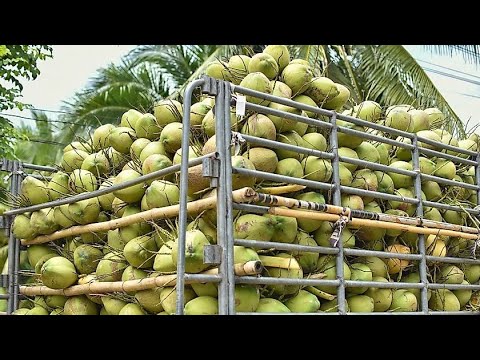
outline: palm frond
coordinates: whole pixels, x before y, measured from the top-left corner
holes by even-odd
[[[424,47],[428,50],[434,53],[441,55],[447,55],[452,56],[456,54],[461,55],[465,61],[476,65],[480,65],[480,45],[425,45]]]

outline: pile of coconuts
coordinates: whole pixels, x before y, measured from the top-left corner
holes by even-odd
[[[73,142],[65,147],[61,162],[49,181],[42,181],[29,176],[22,181],[20,199],[26,207],[119,184],[181,162],[182,131],[191,131],[189,159],[215,152],[214,98],[206,96],[195,98],[191,110],[191,129],[184,129],[182,123],[183,104],[176,100],[163,100],[154,104],[151,112],[145,113],[132,109],[124,113],[118,125],[104,124],[93,130],[90,139]],[[26,285],[42,284],[56,290],[96,281],[124,281],[174,273],[176,269],[178,228],[175,219],[139,223],[101,233],[89,233],[29,247],[22,255],[22,268],[29,277]],[[349,115],[374,123],[381,124],[475,152],[480,138],[475,134],[467,139],[459,140],[437,127],[445,118],[437,108],[416,109],[408,105],[383,107],[371,100],[352,105],[348,88],[314,72],[309,63],[302,59],[291,59],[287,46],[271,45],[253,56],[235,55],[225,61],[216,60],[206,67],[206,75],[251,89]],[[179,203],[179,174],[177,173],[98,197],[16,216],[12,228],[16,238],[27,240],[73,226],[107,221]],[[138,315],[175,313],[176,287],[168,286],[128,293],[72,296],[37,296],[22,300],[16,314],[37,315]],[[235,285],[236,312],[337,312],[336,288],[331,286],[257,285]],[[329,247],[334,225],[330,222],[234,211],[235,238],[314,246]],[[239,152],[232,152],[233,167],[278,174],[325,183],[332,183],[332,166],[329,160],[290,151],[243,144]],[[331,151],[329,133],[324,129],[268,114],[248,112],[239,118],[232,107],[230,121],[234,132],[322,151]],[[334,256],[308,252],[264,250],[235,246],[235,264],[259,259],[259,254],[288,259],[291,268],[264,267],[263,277],[308,278],[317,273],[324,273],[324,279],[336,279],[336,262]],[[343,261],[345,280],[419,283],[419,263],[405,260],[347,256]],[[419,310],[420,290],[347,287],[346,309],[352,312],[411,312]],[[344,247],[401,253],[418,253],[417,234],[376,228],[347,226],[340,235]],[[341,156],[383,164],[392,168],[413,170],[411,151],[339,132],[338,143]],[[368,170],[345,162],[340,164],[340,184],[350,187],[414,198],[413,179],[397,173]],[[203,261],[203,246],[216,243],[216,213],[214,209],[190,215],[186,240],[186,273],[199,273],[210,268]],[[427,264],[429,282],[449,284],[477,284],[480,277],[480,265],[451,265],[431,262]],[[415,216],[416,206],[405,202],[377,200],[371,197],[343,194],[341,200],[344,207],[403,216]],[[422,184],[422,198],[431,201],[473,207],[477,204],[476,192],[425,180]],[[217,284],[189,284],[185,288],[185,314],[217,314]],[[420,166],[423,173],[469,184],[474,184],[474,168],[439,158],[431,158],[421,155]],[[443,290],[429,290],[429,308],[434,311],[454,311],[473,308],[471,298],[478,304],[478,294],[468,290]],[[430,235],[426,239],[427,254],[438,256],[465,256],[472,244],[469,240]],[[189,201],[214,196],[209,179],[202,176],[202,164],[189,169]],[[474,220],[465,213],[425,207],[424,218],[475,227]],[[314,113],[247,96],[247,101],[274,109],[323,121],[329,120]],[[284,185],[257,178],[233,174],[233,190],[250,186],[256,189]],[[331,193],[306,188],[283,196],[323,203],[332,203]],[[393,138],[389,135],[337,119],[338,126]],[[410,143],[410,139],[398,138],[400,142]],[[448,149],[447,153],[467,158]],[[422,144],[426,148],[434,149],[432,145]]]

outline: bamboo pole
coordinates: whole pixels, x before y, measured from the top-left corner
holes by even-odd
[[[52,289],[45,286],[20,286],[20,293],[29,296],[42,296],[53,295],[74,296],[88,294],[102,294],[114,292],[124,292],[137,291],[149,289],[156,287],[174,286],[176,283],[177,274],[171,275],[161,275],[154,277],[137,280],[133,280],[112,282],[102,282],[96,281],[80,285],[75,285],[65,289]],[[239,276],[252,275],[256,275],[260,273],[262,269],[260,261],[251,261],[244,263],[238,263],[234,265],[235,274]],[[214,268],[201,273],[205,275],[218,275],[218,268]],[[193,279],[185,280],[186,284],[199,282]]]
[[[173,217],[178,216],[180,209],[180,205],[173,205],[165,207],[153,209],[117,219],[98,223],[94,223],[86,225],[76,226],[57,231],[49,235],[42,235],[30,240],[21,240],[21,245],[29,245],[45,243],[67,237],[80,235],[85,233],[96,232],[103,232],[127,226],[132,224]],[[217,199],[216,195],[211,197],[190,202],[187,205],[187,213],[196,213],[216,207]],[[251,197],[255,194],[254,190],[250,188],[243,188],[238,190],[233,191],[233,200],[240,203],[251,201]]]
[[[408,217],[358,210],[351,210],[352,216],[364,219],[376,220],[415,226],[424,226],[424,227],[478,234],[479,230],[475,228],[459,225],[412,217]],[[327,213],[341,215],[347,209],[343,207],[320,203],[300,200],[273,195],[271,193],[265,194],[257,192],[255,196],[254,202],[259,202],[277,206],[285,206],[289,208],[318,211],[323,211]]]
[[[293,258],[284,258],[272,256],[268,256],[260,255],[259,258],[262,263],[263,267],[273,267],[287,269],[297,270],[301,269],[301,268],[296,260],[292,261]]]
[[[269,194],[274,195],[289,193],[300,191],[306,188],[307,187],[303,185],[292,184],[288,185],[287,185],[275,187],[262,187],[260,190],[265,193]]]
[[[392,223],[383,221],[375,220],[352,218],[349,224],[360,227],[371,227],[387,229],[391,229],[411,232],[413,233],[429,235],[441,235],[455,237],[459,237],[472,240],[479,240],[479,234],[473,234],[462,232],[449,230],[419,227],[404,224]],[[274,207],[270,207],[268,213],[282,216],[325,221],[334,222],[340,218],[340,215],[299,210],[286,209]]]
[[[333,300],[337,297],[336,296],[322,291],[312,286],[308,286],[304,289],[307,291],[311,293],[316,296],[329,301]]]

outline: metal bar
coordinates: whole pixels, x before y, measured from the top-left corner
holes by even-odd
[[[240,135],[248,142],[258,145],[264,146],[268,148],[282,149],[292,151],[325,159],[333,159],[333,154],[326,152],[320,151],[313,149],[309,149],[302,147],[294,145],[287,144],[276,141],[266,139],[248,135],[244,134]]]
[[[28,169],[40,171],[53,172],[57,172],[58,170],[58,169],[54,167],[37,165],[36,164],[22,163],[22,165],[24,169]]]
[[[339,156],[339,161],[344,162],[371,169],[380,171],[385,172],[389,172],[401,174],[409,176],[416,176],[415,172],[398,168],[395,168],[388,166],[382,164],[374,163],[368,161],[357,159],[341,156]]]
[[[238,210],[250,212],[258,214],[263,214],[268,213],[269,207],[249,204],[244,204],[234,203],[233,205],[233,209]]]
[[[22,177],[30,176],[36,179],[48,181],[51,180],[51,177],[47,177],[42,175],[36,174],[28,174],[24,173],[23,172]]]
[[[423,234],[418,234],[418,247],[421,258],[419,264],[420,281],[422,285],[421,292],[420,310],[427,315],[428,311],[428,296],[427,285],[428,285],[426,256],[425,237]],[[413,166],[414,170],[417,174],[414,180],[414,189],[415,195],[418,201],[416,211],[416,216],[422,218],[423,216],[423,203],[421,185],[421,181],[422,177],[420,171],[419,153],[418,144],[418,138],[416,133],[413,138],[412,143],[414,145],[414,149],[412,153]]]
[[[381,193],[362,189],[354,188],[346,186],[340,186],[341,191],[348,194],[352,194],[362,196],[366,196],[386,200],[391,200],[415,204],[419,201],[417,199],[406,197],[402,197],[397,195],[393,195],[385,193]]]
[[[475,172],[475,178],[476,182],[475,182],[478,187],[476,192],[477,196],[477,199],[476,203],[477,205],[480,204],[480,152],[478,152],[476,157]]]
[[[272,242],[252,240],[236,239],[235,238],[234,243],[236,245],[247,247],[265,249],[274,249],[284,251],[297,251],[317,253],[324,254],[338,254],[338,248],[332,248],[317,246],[309,246],[303,245]]]
[[[362,256],[360,257],[375,256],[381,258],[386,258],[384,259],[392,258],[408,260],[413,260],[413,261],[421,259],[421,255],[417,254],[406,254],[390,252],[378,251],[371,250],[357,249],[346,248],[344,251],[345,255],[354,256]]]
[[[439,289],[460,290],[480,290],[480,284],[468,284],[470,285],[462,284],[447,284],[432,283],[428,284],[428,289]]]
[[[421,147],[419,147],[419,151],[423,154],[429,156],[436,157],[440,157],[455,162],[462,163],[470,165],[475,165],[475,161],[468,159],[461,158],[456,156],[441,152],[434,150],[428,149]]]
[[[480,259],[461,258],[459,257],[441,257],[426,255],[426,259],[427,261],[436,262],[446,263],[463,264],[473,264],[480,265]]]
[[[231,85],[227,82],[223,82],[224,88],[224,120],[222,124],[224,128],[224,159],[225,197],[225,212],[223,215],[225,218],[225,247],[223,253],[223,260],[226,264],[226,270],[222,278],[226,282],[227,296],[227,314],[235,314],[235,283],[234,260],[234,240],[233,217],[233,202],[232,193],[233,189],[232,178],[232,165],[231,161],[230,148],[232,136],[230,121],[227,120],[230,119]]]
[[[182,315],[184,311],[185,259],[185,244],[186,238],[187,216],[188,177],[189,159],[190,122],[190,118],[191,102],[193,91],[204,83],[205,79],[200,79],[194,81],[188,85],[184,93],[183,112],[183,128],[181,149],[182,147],[182,154],[180,168],[180,197],[179,201],[180,209],[179,216],[178,237],[177,272],[177,282],[176,287],[177,291],[176,306],[176,314]],[[203,159],[198,163],[202,164]]]
[[[248,176],[251,176],[268,180],[276,182],[283,182],[292,184],[296,184],[306,186],[310,188],[324,190],[331,190],[333,186],[332,184],[323,183],[315,181],[308,180],[290,177],[282,175],[269,173],[256,170],[252,170],[234,167],[232,167],[233,172],[236,173]]]
[[[352,123],[356,125],[367,127],[372,129],[379,130],[383,132],[387,132],[398,137],[399,136],[408,138],[412,139],[412,133],[406,132],[382,125],[374,123],[364,120],[353,117],[348,115],[338,114],[338,119]]]
[[[416,136],[419,142],[434,146],[442,149],[454,151],[465,154],[471,156],[476,156],[477,154],[476,152],[469,150],[464,149],[440,142],[426,138]]]
[[[428,315],[480,315],[480,312],[476,311],[429,311]]]
[[[177,172],[181,170],[181,164],[177,164],[161,170],[155,171],[146,175],[143,175],[135,179],[116,185],[90,192],[87,192],[57,200],[48,202],[42,204],[21,208],[10,210],[4,213],[4,215],[15,215],[27,212],[34,212],[45,208],[67,204],[96,197],[103,195],[138,184]],[[191,160],[187,165],[187,172],[189,167],[202,164],[203,159],[211,157],[216,154],[212,153]],[[189,133],[188,129],[186,132]]]
[[[421,178],[425,180],[432,181],[447,185],[453,186],[457,186],[463,188],[465,188],[471,190],[478,190],[479,188],[478,186],[461,182],[447,179],[425,174],[420,174]]]
[[[412,145],[398,141],[389,139],[376,135],[344,127],[340,126],[338,126],[338,131],[342,133],[348,134],[360,137],[365,139],[387,143],[400,147],[411,150],[413,147]]]
[[[345,280],[346,287],[369,287],[380,288],[403,289],[420,289],[424,287],[424,285],[420,283],[413,283],[391,282],[383,282],[365,281],[361,281]]]
[[[13,281],[14,281],[13,304],[13,312],[18,308],[19,302],[19,298],[20,290],[19,292],[20,280],[19,274],[20,272],[20,241],[15,241],[15,247],[14,268]],[[14,174],[12,178],[12,182],[16,180],[16,190],[17,194],[20,193],[22,178],[21,174],[23,169],[22,168],[22,163],[18,162],[18,171]]]
[[[334,184],[332,198],[333,205],[337,206],[341,206],[341,193],[342,189],[340,182],[339,163],[340,163],[338,151],[338,134],[337,115],[334,111],[329,121],[332,126],[330,134],[330,146],[334,157],[332,161],[332,176]],[[337,244],[338,252],[336,256],[336,278],[338,282],[337,295],[337,299],[338,313],[342,315],[346,313],[345,298],[345,286],[344,269],[343,265],[344,261],[344,250],[343,243],[340,239]]]
[[[8,294],[10,295],[7,301],[7,313],[12,314],[15,309],[14,292],[15,284],[14,277],[15,269],[15,265],[16,245],[17,241],[11,229],[10,225],[8,228],[9,235],[8,252],[7,258],[8,264]],[[12,195],[16,195],[18,192],[17,184],[18,185],[16,174],[19,168],[18,161],[14,161],[12,165],[12,174],[10,181],[10,191]],[[13,221],[13,217],[9,216],[9,226]]]
[[[184,279],[187,281],[193,280],[199,283],[207,282],[212,283],[218,283],[221,281],[221,277],[217,275],[199,274],[184,274]],[[177,278],[177,282],[178,284],[178,280]]]
[[[479,210],[475,210],[467,207],[463,209],[461,207],[450,205],[429,201],[423,201],[423,205],[427,207],[434,207],[439,209],[456,211],[457,212],[462,212],[466,211],[474,215],[479,215],[480,211]]]
[[[240,284],[275,285],[289,285],[312,286],[339,286],[339,280],[323,280],[319,279],[297,278],[282,278],[264,277],[242,276],[236,276],[235,281]]]

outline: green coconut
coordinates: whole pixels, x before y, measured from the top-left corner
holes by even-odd
[[[451,161],[444,159],[437,158],[436,163],[435,169],[433,174],[436,176],[447,179],[452,180],[453,180],[456,174],[456,168],[455,164]]]
[[[132,128],[128,127],[116,127],[111,131],[109,139],[110,139],[110,143],[113,148],[119,152],[123,154],[129,154],[130,147],[136,139],[136,133]]]
[[[417,306],[418,302],[416,297],[411,291],[403,289],[399,289],[395,291],[394,289],[392,302],[390,306],[390,310],[394,312],[413,312],[417,310]]]
[[[385,288],[376,288],[370,287],[364,294],[368,296],[373,299],[374,303],[374,312],[383,312],[387,311],[390,307],[393,299],[393,290]],[[372,277],[372,281],[379,282],[388,282],[387,278],[376,276]]]
[[[70,174],[69,181],[69,188],[75,193],[91,192],[97,190],[98,186],[97,185],[97,180],[95,176],[89,171],[81,169],[76,169]]]
[[[434,221],[442,222],[443,220],[443,219],[439,210],[435,208],[431,207],[425,207],[424,209],[424,213],[423,217],[426,219]]]
[[[107,282],[116,281],[120,281],[122,276],[123,272],[128,265],[123,255],[119,255],[113,252],[112,252],[105,255],[98,263],[96,270],[96,274],[98,281],[103,281]]]
[[[395,188],[392,178],[387,174],[380,171],[375,171],[374,174],[376,175],[377,179],[378,186],[377,190],[382,193],[394,194]]]
[[[167,155],[167,152],[165,148],[164,144],[158,141],[154,141],[147,144],[140,153],[139,160],[143,163],[150,155],[157,154]]]
[[[323,221],[318,229],[314,232],[314,238],[316,242],[319,246],[327,247],[331,247],[330,238],[333,232],[333,223],[327,222],[328,221]],[[348,228],[344,228],[340,236],[340,240],[345,248],[351,248],[355,246],[355,237],[352,233]]]
[[[88,142],[83,142],[75,141],[71,143],[64,147],[63,152],[64,153],[65,153],[72,150],[79,150],[83,151],[87,153],[91,153],[93,149],[92,148],[91,144]]]
[[[96,177],[100,177],[110,172],[110,165],[107,157],[102,151],[97,153],[93,153],[88,155],[84,160],[81,167],[82,170],[86,170],[93,174]]]
[[[174,314],[176,311],[176,304],[177,292],[175,287],[164,287],[160,294],[161,304],[164,310],[169,314]],[[194,291],[190,288],[186,287],[184,293],[184,305],[196,297]]]
[[[350,97],[350,92],[348,88],[341,84],[335,82],[335,86],[338,93],[335,97],[330,97],[323,103],[322,107],[326,109],[333,110],[341,110],[343,107],[347,102]]]
[[[189,230],[198,229],[204,233],[211,245],[212,244],[216,244],[217,242],[217,228],[208,221],[201,217],[196,219],[189,224],[188,223],[187,230]]]
[[[453,293],[457,298],[460,304],[460,308],[464,308],[465,306],[469,301],[472,296],[473,291],[469,289],[462,289],[460,290],[454,290],[452,291]],[[471,284],[467,281],[465,280],[461,283],[464,285],[468,285]]]
[[[407,283],[420,283],[420,275],[418,272],[414,272],[404,276],[402,276],[401,281]],[[417,304],[421,304],[421,289],[408,289],[408,291],[415,295],[415,296],[417,300]],[[431,291],[429,288],[427,294],[427,299],[430,299],[431,295]]]
[[[291,312],[289,308],[278,300],[271,298],[262,298],[259,302],[258,306],[256,310],[257,313],[289,313]]]
[[[276,131],[275,124],[267,116],[260,114],[254,114],[247,119],[241,130],[242,134],[263,138],[270,140],[276,140]]]
[[[293,101],[310,106],[316,108],[318,108],[317,104],[313,101],[313,99],[308,96],[304,94],[300,94],[302,95],[298,95],[292,98]],[[311,111],[305,110],[305,112],[309,118],[317,118],[318,115],[315,112]]]
[[[229,79],[236,85],[240,84],[241,80],[248,74],[248,68],[251,58],[245,55],[235,55],[230,58],[228,64],[227,63]]]
[[[346,299],[348,303],[349,308],[351,312],[363,313],[367,313],[374,312],[375,308],[374,299],[366,295],[356,295]]]
[[[288,243],[293,243],[296,237],[297,233],[297,219],[293,217],[289,217],[267,214],[263,215],[271,220],[269,224],[273,227],[273,234],[271,240],[275,242]]]
[[[335,300],[326,301],[321,303],[320,311],[328,313],[333,312],[338,312],[338,304],[337,299],[333,299]],[[345,308],[346,312],[349,312],[350,310],[346,299],[345,302]]]
[[[406,110],[396,108],[386,113],[385,126],[397,129],[402,131],[406,131],[413,128],[414,124],[410,114]]]
[[[125,127],[129,127],[133,129],[135,129],[136,124],[137,122],[143,115],[142,113],[134,109],[131,109],[126,112],[122,114],[120,125],[120,126]]]
[[[422,110],[418,110],[414,109],[413,110],[409,110],[408,113],[410,114],[413,125],[412,132],[416,133],[423,130],[428,130],[430,127],[430,121],[428,113]]]
[[[429,120],[429,124],[432,126],[438,125],[442,124],[445,118],[443,114],[439,109],[435,108],[428,108],[424,110],[428,115]]]
[[[41,269],[41,279],[43,284],[50,288],[55,289],[64,289],[76,283],[78,276],[76,272],[75,266],[67,259],[60,256],[56,256],[51,258],[44,263]]]
[[[228,81],[230,80],[230,76],[228,66],[225,62],[218,60],[214,60],[209,64],[205,70],[206,75],[216,79]]]
[[[344,157],[354,159],[359,159],[358,155],[356,151],[347,147],[342,147],[338,148],[338,153],[340,157]],[[357,168],[357,165],[345,162],[340,162],[340,165],[342,165],[346,167],[351,173],[355,172]]]
[[[97,198],[92,198],[84,200],[69,204],[68,209],[69,214],[71,219],[78,223],[83,225],[94,222],[98,219],[100,212],[100,205]]]
[[[128,203],[132,203],[137,202],[141,200],[145,192],[144,183],[140,183],[130,187],[114,191],[113,194],[118,198],[123,201]],[[115,177],[113,181],[113,185],[118,185],[123,183],[129,181],[136,179],[142,175],[134,170],[123,170]]]
[[[50,313],[50,315],[63,315],[64,313],[64,312],[63,308],[57,308],[53,310]]]
[[[406,188],[412,186],[413,186],[413,178],[410,176],[396,173],[392,172],[387,172],[387,173],[391,178],[392,179],[396,189],[402,188]],[[413,168],[411,164],[407,162],[403,161],[395,161],[388,166],[397,169],[399,169],[413,171]]]
[[[381,143],[376,145],[376,148],[379,154],[380,158],[379,163],[384,165],[388,165],[389,163],[389,152],[388,145],[383,143]]]
[[[202,122],[201,126],[206,135],[210,137],[214,136],[214,135],[216,131],[216,123],[215,118],[214,111],[212,108],[205,116],[202,121]],[[236,114],[233,108],[231,108],[230,113],[230,121],[232,129],[237,130],[235,126],[237,123],[237,119]]]
[[[265,148],[259,147],[251,148],[246,152],[241,155],[245,158],[250,160],[253,164],[256,170],[265,172],[269,173],[273,173],[276,168],[278,163],[278,159],[277,155],[273,150]],[[261,179],[256,180],[261,182]]]
[[[304,93],[311,98],[317,105],[321,106],[325,100],[326,101],[335,98],[339,93],[335,84],[332,80],[326,77],[317,77],[312,79],[308,88]]]
[[[422,130],[416,133],[419,138],[423,138],[435,141],[441,143],[441,138],[438,134],[433,131],[429,130]],[[428,144],[424,142],[420,141],[422,139],[419,139],[418,145],[425,148],[435,150],[437,147],[433,145]]]
[[[119,314],[121,310],[127,303],[125,301],[111,297],[107,296],[102,296],[101,299],[102,302],[107,315],[119,315]]]
[[[288,132],[296,129],[298,125],[297,121],[289,118],[275,115],[271,114],[267,114],[268,118],[272,121],[275,126],[277,132],[282,133]],[[269,105],[269,108],[276,110],[285,112],[294,115],[301,116],[306,116],[306,113],[299,109],[285,105],[271,102]],[[301,126],[305,131],[308,126],[306,123],[305,125]]]
[[[35,268],[36,265],[40,260],[43,257],[50,254],[58,256],[58,255],[55,250],[45,245],[35,244],[34,245],[30,245],[27,249],[27,253],[28,261],[32,268]]]
[[[281,175],[298,178],[303,178],[304,174],[304,172],[303,165],[297,160],[292,158],[288,158],[279,161],[275,170],[275,173]]]
[[[236,220],[234,228],[234,234],[235,238],[250,240],[268,241],[272,240],[275,232],[274,223],[272,219],[268,217],[251,214],[246,214],[241,216]]]
[[[180,194],[179,189],[177,185],[165,180],[154,180],[151,184],[147,189],[144,196],[144,204],[142,201],[142,211],[178,204]]]
[[[323,280],[337,280],[336,267],[336,260],[334,256],[324,255],[319,257],[319,260],[317,266],[318,271],[325,274],[325,277],[323,277]],[[320,285],[322,286],[314,286],[322,291],[326,292],[330,294],[337,294],[337,286]],[[344,261],[343,264],[344,280],[351,280],[351,271],[347,264]]]
[[[128,303],[121,309],[118,315],[146,315],[145,311],[144,311],[140,305],[133,303]]]
[[[278,76],[279,71],[279,67],[276,61],[272,56],[267,53],[257,53],[250,59],[248,67],[248,73],[254,73],[258,72],[262,73],[270,80]]]
[[[93,148],[97,151],[104,149],[110,146],[110,134],[113,129],[115,129],[115,126],[111,124],[105,124],[100,126],[93,132],[92,139]]]
[[[65,152],[63,155],[61,163],[61,166],[64,171],[69,172],[73,171],[73,170],[81,168],[83,162],[85,158],[89,155],[87,152],[80,150],[75,149]]]
[[[313,77],[313,73],[309,65],[291,62],[283,69],[282,74],[282,81],[287,84],[292,90],[294,97],[303,93],[308,89]]]
[[[302,160],[301,166],[302,164],[304,174],[306,179],[314,181],[323,182],[328,182],[332,176],[333,170],[332,166],[329,160],[322,159],[314,156],[309,156]]]
[[[286,133],[277,135],[276,141],[290,145],[298,146],[303,147],[307,147],[306,141],[295,131],[291,131]],[[305,155],[295,151],[280,149],[275,149],[279,160],[291,158],[301,161]]]
[[[235,190],[246,187],[253,187],[256,181],[255,177],[248,175],[236,174],[232,174],[232,189]],[[231,160],[232,164],[232,167],[243,169],[252,170],[256,170],[254,165],[251,160],[241,156],[232,156]]]
[[[240,86],[256,91],[268,94],[272,94],[272,90],[269,78],[260,72],[253,72],[246,75],[244,79],[240,82]],[[247,102],[255,104],[260,104],[267,107],[270,101],[259,98],[252,96],[246,96]],[[291,88],[291,87],[285,80],[284,82]]]
[[[29,204],[34,205],[41,204],[49,201],[49,189],[43,181],[36,179],[31,176],[27,176],[22,180],[21,185],[21,196],[28,200]]]
[[[153,237],[146,235],[142,235],[131,240],[126,244],[123,250],[124,257],[128,262],[131,265],[138,268],[150,268],[153,266],[155,254],[158,250],[156,243]]]
[[[278,278],[303,278],[303,273],[302,269],[299,264],[292,255],[285,253],[280,253],[274,256],[276,257],[285,258],[290,260],[290,268],[288,269],[268,267],[266,271],[269,277]],[[273,294],[280,295],[287,295],[297,293],[301,286],[293,285],[268,285],[267,287]]]
[[[258,287],[256,286],[244,284],[236,284],[235,287],[235,312],[255,312],[259,304],[260,298],[260,293]]]
[[[443,218],[446,222],[458,225],[464,225],[467,217],[467,214],[463,212],[459,212],[451,210],[445,210],[442,215]]]
[[[24,315],[49,315],[49,314],[48,310],[40,306],[36,306],[26,312],[25,313]]]
[[[476,152],[478,151],[478,142],[476,142],[470,139],[466,139],[458,141],[458,147],[462,148],[462,149],[471,151]],[[458,153],[454,153],[454,155],[464,158],[468,158],[469,156],[468,154]]]
[[[183,128],[183,124],[181,123],[174,122],[168,124],[163,128],[161,132],[159,141],[163,144],[166,151],[173,154],[181,147]]]
[[[155,314],[163,311],[163,308],[161,298],[162,287],[157,287],[153,288],[139,291],[136,292],[135,298],[141,306],[141,307],[150,312]]]
[[[183,114],[183,107],[181,103],[175,100],[161,100],[154,105],[154,115],[157,119],[157,123],[161,126],[164,126],[170,123],[177,122],[181,122]]]
[[[292,254],[301,266],[304,273],[312,273],[316,269],[318,261],[319,254],[314,252],[296,251],[297,252],[292,252]],[[299,245],[306,246],[317,246],[316,242],[311,236],[304,232],[299,231],[296,236],[294,243]]]
[[[422,191],[425,195],[427,200],[430,201],[437,201],[442,198],[443,194],[439,184],[433,181],[424,181],[426,182],[422,182]]]
[[[437,282],[439,283],[450,284],[461,284],[464,280],[464,275],[463,271],[458,268],[457,266],[451,265],[446,265],[441,269],[440,273],[437,278]]]
[[[51,200],[56,200],[64,196],[69,194],[69,189],[68,185],[69,179],[69,175],[63,172],[59,171],[54,173],[51,178],[47,185],[49,198]]]
[[[271,80],[270,83],[272,90],[272,95],[285,98],[290,99],[292,95],[292,92],[290,88],[284,83],[280,81],[276,80]]]
[[[369,143],[365,142],[364,142],[354,149],[359,159],[362,160],[371,162],[375,163],[379,163],[380,161],[380,155],[378,152],[377,148],[373,145]]]
[[[197,273],[202,271],[206,269],[209,265],[203,263],[203,250],[205,245],[209,245],[208,239],[205,236],[200,230],[190,230],[186,232],[185,253],[185,271],[188,273]],[[178,242],[176,241],[172,246],[172,254],[171,254],[173,263],[176,267],[177,263],[178,249]]]
[[[356,149],[364,141],[363,138],[353,135],[344,133],[339,131],[337,135],[338,141],[338,147],[346,147],[352,149]],[[337,120],[336,122],[338,126],[362,132],[365,132],[365,129],[361,126],[357,125],[341,120]]]
[[[210,111],[212,107],[209,105],[203,102],[197,102],[191,106],[190,115],[190,124],[192,127],[195,126],[200,126],[206,114]]]
[[[348,207],[354,210],[364,210],[364,204],[363,200],[360,196],[356,195],[352,195],[344,194],[341,197],[341,206],[346,207]]]
[[[290,54],[288,49],[287,46],[283,45],[268,45],[263,51],[263,53],[269,54],[270,56],[274,58],[278,66],[280,73],[290,62]]]
[[[326,151],[327,149],[327,142],[325,138],[322,134],[318,133],[309,133],[302,136],[302,137],[304,141],[304,145],[308,148],[320,151]]]
[[[438,289],[432,291],[432,295],[429,302],[429,306],[432,310],[437,311],[459,311],[461,307],[460,303],[458,299],[452,291],[445,289]]]
[[[189,161],[199,157],[199,150],[193,146],[189,146]],[[173,158],[173,165],[180,164],[181,164],[182,156],[182,149],[180,148],[181,149],[177,150]]]
[[[431,160],[424,157],[420,157],[419,160],[420,173],[430,175],[434,173],[436,166],[436,164],[432,161]]]
[[[297,221],[299,227],[303,230],[307,232],[312,232],[316,230],[321,226],[322,222],[321,220],[315,220],[298,218]],[[317,202],[315,203],[325,204],[325,199],[323,195],[319,193],[311,191],[313,192],[309,192],[298,194],[300,195],[295,196],[295,199],[302,201]]]
[[[12,227],[13,234],[14,234],[16,238],[21,239],[30,239],[34,238],[37,234],[34,229],[30,225],[30,219],[27,215],[23,214],[20,214],[15,216]]]
[[[40,258],[37,262],[34,268],[35,268],[35,273],[37,274],[41,274],[41,269],[44,263],[48,260],[53,257],[59,256],[58,254],[54,253],[48,253]]]
[[[258,261],[259,257],[255,250],[241,246],[234,246],[234,263],[236,264],[241,263],[245,263],[249,261]]]
[[[358,104],[354,109],[352,116],[358,118],[368,121],[373,122],[377,122],[380,118],[382,110],[381,111],[381,106],[377,103],[373,101],[365,101]]]
[[[76,268],[80,274],[88,274],[92,273],[96,270],[98,263],[103,256],[102,251],[98,248],[88,244],[84,244],[77,247],[74,252],[74,263]]]
[[[378,188],[378,182],[377,177],[374,172],[368,169],[357,170],[353,175],[353,180],[350,186],[356,188],[358,188],[376,192]]]
[[[287,300],[285,304],[291,312],[296,313],[310,313],[317,312],[320,308],[320,302],[317,297],[309,292],[304,290],[300,290],[295,296]]]
[[[192,283],[191,286],[197,296],[208,296],[215,297],[215,299],[218,295],[218,291],[217,286],[215,283]]]
[[[372,281],[373,275],[371,270],[366,264],[360,263],[355,263],[350,266],[351,272],[351,276],[350,280],[357,281]],[[368,289],[368,287],[350,287],[345,290],[349,293],[356,294],[361,294],[365,293]]]
[[[218,314],[218,301],[216,298],[209,296],[200,296],[196,298],[191,300],[185,305],[184,314],[187,315],[214,315]]]
[[[465,264],[463,269],[465,278],[468,282],[472,284],[476,284],[480,278],[480,265],[478,264]]]
[[[416,205],[412,203],[408,203],[403,201],[399,201],[389,200],[388,205],[390,209],[395,209],[403,211],[409,215],[409,216],[413,216],[416,210]],[[396,191],[396,195],[401,197],[404,198],[415,198],[414,193],[409,187],[409,189],[405,188],[401,188]]]
[[[162,130],[162,126],[158,122],[156,117],[152,114],[146,113],[139,118],[136,123],[134,128],[136,133],[137,137],[141,138],[145,138],[151,140],[158,139]]]
[[[386,265],[384,261],[377,257],[371,256],[370,256],[363,258],[363,262],[369,267],[372,273],[373,278],[377,277],[386,278],[388,277],[388,270]]]
[[[42,234],[50,234],[58,229],[60,227],[55,223],[54,216],[54,212],[52,208],[45,208],[32,213],[30,219],[30,226],[35,233]]]

